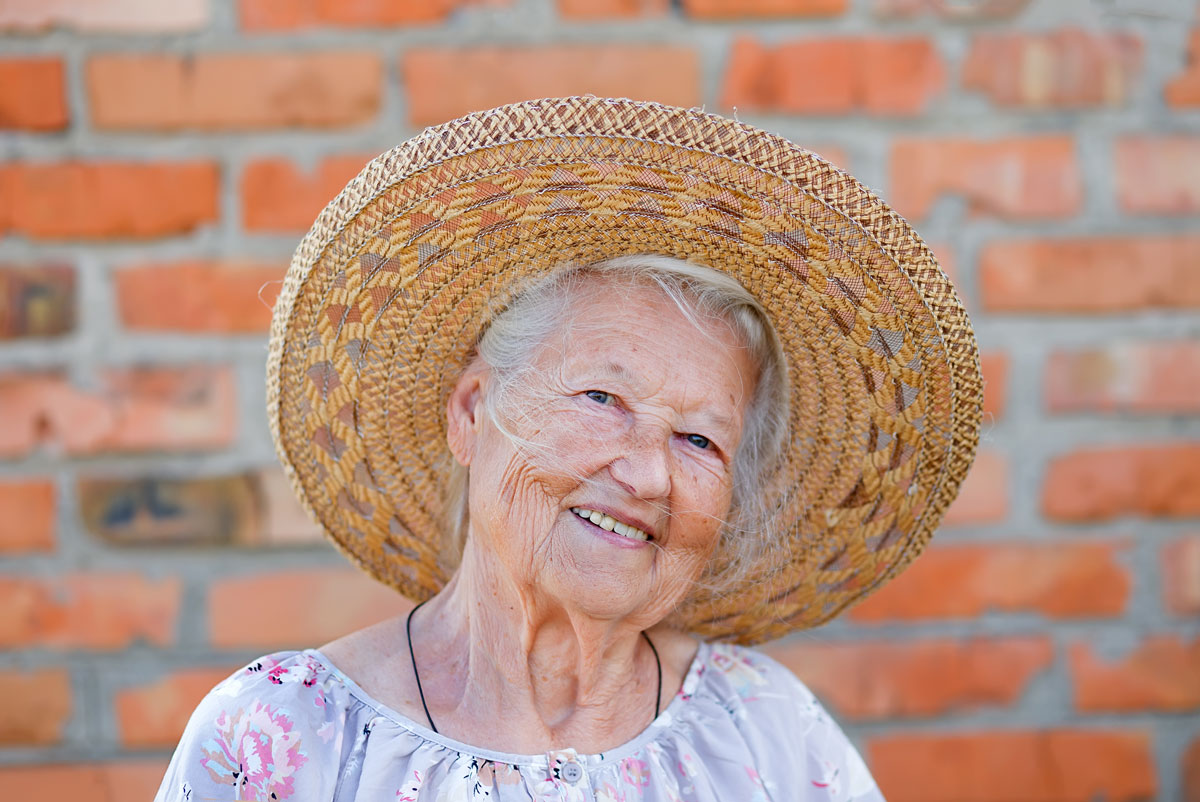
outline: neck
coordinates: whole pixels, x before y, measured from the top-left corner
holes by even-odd
[[[459,740],[512,752],[533,753],[569,746],[585,752],[601,752],[626,741],[651,722],[658,702],[657,662],[636,624],[621,620],[599,620],[541,595],[533,586],[515,582],[502,570],[468,546],[459,570],[449,584],[418,613],[413,622],[413,644],[429,708],[439,730]]]

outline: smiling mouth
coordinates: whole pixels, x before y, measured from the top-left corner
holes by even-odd
[[[650,541],[650,537],[646,532],[636,527],[628,525],[600,512],[578,507],[571,507],[571,512],[607,531],[611,531],[624,537],[631,539],[643,541]]]

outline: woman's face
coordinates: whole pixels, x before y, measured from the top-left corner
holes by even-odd
[[[584,286],[572,299],[564,327],[538,348],[531,377],[517,388],[513,405],[499,412],[517,442],[500,432],[483,410],[480,398],[487,390],[487,368],[469,369],[450,400],[450,441],[457,458],[469,465],[469,510],[471,546],[524,590],[600,619],[626,619],[644,629],[663,619],[686,594],[712,555],[721,525],[730,510],[733,456],[741,439],[744,411],[754,390],[755,372],[750,355],[724,321],[691,322],[658,289],[618,287],[599,281]]]

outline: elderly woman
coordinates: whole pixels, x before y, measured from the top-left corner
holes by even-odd
[[[268,655],[217,686],[196,710],[162,784],[159,800],[874,800],[882,797],[854,748],[801,682],[776,662],[744,647],[825,621],[893,575],[921,550],[957,489],[975,449],[981,391],[974,339],[952,289],[915,233],[866,189],[817,157],[767,133],[699,112],[620,100],[572,98],[524,103],[477,114],[430,130],[372,162],[324,212],[299,248],[276,311],[269,368],[269,414],[281,459],[305,504],[352,561],[417,603],[403,615],[314,649]]]

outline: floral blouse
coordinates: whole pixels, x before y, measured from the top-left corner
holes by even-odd
[[[724,644],[702,644],[677,695],[647,729],[626,744],[600,754],[580,754],[565,748],[537,755],[517,755],[476,748],[436,733],[377,702],[315,650],[277,653],[260,659],[226,679],[207,695],[193,714],[156,797],[156,802],[206,802],[213,800],[448,802],[491,800],[498,802],[822,802],[883,799],[856,750],[806,687],[781,665],[754,651]]]

